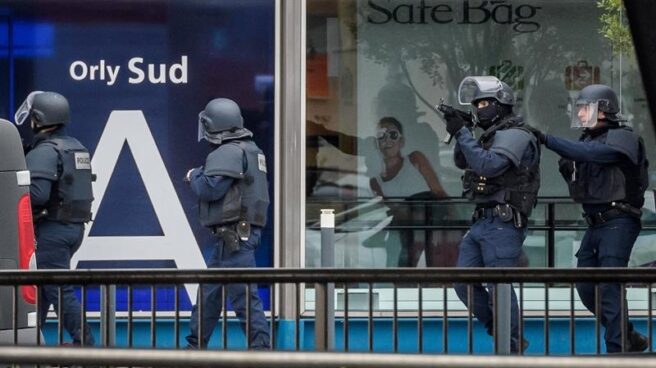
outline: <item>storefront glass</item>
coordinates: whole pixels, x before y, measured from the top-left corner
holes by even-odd
[[[469,223],[472,206],[460,198],[462,172],[453,165],[453,145],[442,142],[446,134],[444,122],[434,107],[441,101],[458,108],[457,87],[464,77],[474,75],[495,75],[515,89],[517,104],[515,109],[529,124],[551,134],[576,139],[581,132],[570,128],[570,106],[580,89],[595,82],[610,85],[622,100],[622,113],[645,141],[650,161],[656,163],[655,135],[633,49],[620,53],[616,44],[601,34],[602,17],[610,15],[594,1],[538,0],[509,1],[391,0],[307,0],[307,86],[306,227],[305,266],[319,267],[319,208],[337,209],[336,265],[347,267],[454,267],[460,240]],[[560,229],[554,236],[554,249],[547,248],[548,231],[532,230],[524,245],[523,267],[571,267],[583,231]],[[558,172],[558,156],[545,148],[542,155],[540,201],[545,203],[552,197],[567,197],[567,187]],[[555,211],[551,223],[562,227],[583,226],[579,206],[557,203],[551,206],[539,204],[530,220],[533,227],[548,226],[550,210]],[[645,230],[637,242],[630,266],[647,265],[656,259],[656,240]],[[647,191],[643,219],[644,226],[654,225],[654,192]],[[650,168],[651,187],[656,180],[656,169]]]

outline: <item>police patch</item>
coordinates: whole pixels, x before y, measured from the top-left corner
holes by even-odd
[[[266,159],[264,154],[258,154],[258,164],[259,170],[265,173],[267,173],[266,163]]]
[[[90,157],[90,156],[88,152],[75,152],[74,154],[75,164],[75,168],[78,170],[91,170]]]

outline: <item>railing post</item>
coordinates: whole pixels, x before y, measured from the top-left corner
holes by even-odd
[[[318,351],[329,351],[334,349],[334,284],[315,284],[315,349]],[[333,209],[321,209],[321,268],[330,268],[334,267],[334,237],[335,217]]]
[[[100,292],[101,298],[101,340],[103,346],[110,347],[115,345],[115,328],[116,324],[115,322],[116,302],[115,298],[116,292],[116,285],[100,285],[101,294]]]
[[[497,353],[500,355],[509,355],[511,351],[511,284],[496,284],[497,292],[497,301],[498,305],[496,309],[497,312],[495,329],[497,348]],[[517,343],[519,348],[522,348],[520,340]]]

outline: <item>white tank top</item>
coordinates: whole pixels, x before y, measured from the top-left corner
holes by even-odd
[[[387,181],[383,181],[382,177],[379,175],[374,179],[378,182],[385,197],[407,197],[414,194],[431,190],[426,182],[426,181],[419,171],[410,161],[408,157],[404,157],[402,167],[395,177]]]

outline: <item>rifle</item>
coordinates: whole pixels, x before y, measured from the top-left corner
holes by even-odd
[[[462,110],[457,109],[449,105],[444,104],[444,99],[442,98],[439,104],[434,107],[445,115],[450,114],[459,115],[465,122],[469,123],[468,126],[473,125],[473,117],[471,112],[466,112]],[[451,134],[447,133],[446,137],[442,141],[442,143],[449,144],[453,138]]]

